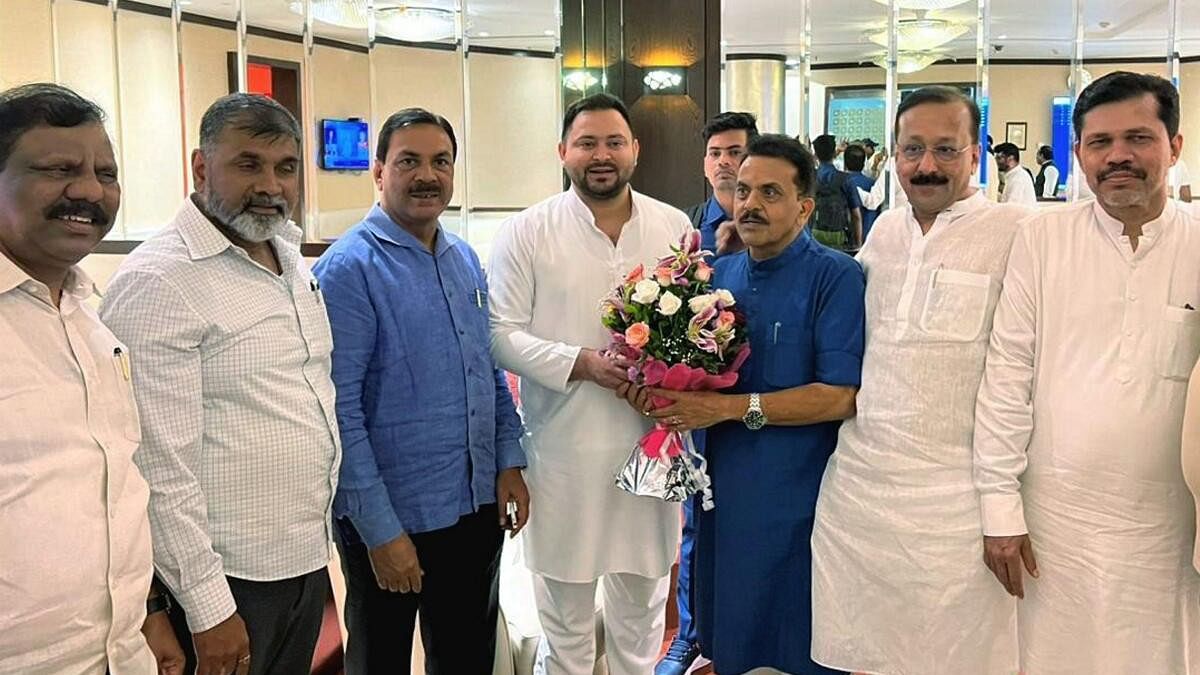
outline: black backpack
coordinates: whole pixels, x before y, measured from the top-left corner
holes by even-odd
[[[850,227],[850,215],[844,191],[844,186],[847,179],[847,173],[838,170],[827,182],[818,180],[815,197],[815,207],[810,226],[815,230],[830,232],[842,232],[849,235]]]

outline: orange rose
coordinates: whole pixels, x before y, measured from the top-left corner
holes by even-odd
[[[635,269],[631,271],[625,279],[625,284],[635,284],[644,278],[644,266],[640,263]]]
[[[694,277],[699,281],[706,282],[710,280],[712,272],[712,267],[703,262],[698,262]]]
[[[733,326],[735,322],[735,316],[732,312],[726,311],[721,311],[717,319],[716,326],[718,330],[723,330]]]
[[[672,270],[667,267],[658,267],[655,271],[655,276],[660,286],[667,287],[672,285],[674,276]]]
[[[643,347],[648,343],[650,335],[650,327],[644,322],[639,322],[633,324],[626,329],[625,334],[626,343],[635,348],[639,349]]]

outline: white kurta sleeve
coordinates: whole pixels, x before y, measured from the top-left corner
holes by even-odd
[[[535,294],[534,260],[536,248],[534,223],[520,215],[503,223],[494,243],[488,269],[490,320],[490,348],[493,357],[500,367],[555,391],[565,394],[569,385],[569,376],[582,347],[540,338],[531,331]]]
[[[981,500],[983,534],[987,536],[1011,536],[1027,533],[1020,490],[1020,478],[1027,465],[1027,450],[1033,427],[1032,395],[1036,338],[1036,303],[1040,295],[1036,269],[1029,240],[1031,229],[1026,224],[1015,239],[994,320],[984,375],[977,398],[974,439],[974,481]]]

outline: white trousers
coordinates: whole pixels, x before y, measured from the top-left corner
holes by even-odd
[[[547,648],[544,664],[545,675],[592,675],[596,657],[595,628],[596,594],[597,582],[601,582],[601,590],[606,659],[610,675],[646,675],[653,672],[664,635],[666,602],[669,590],[670,576],[655,579],[632,574],[618,573],[603,576],[598,580],[582,583],[563,582],[533,574],[535,601]]]

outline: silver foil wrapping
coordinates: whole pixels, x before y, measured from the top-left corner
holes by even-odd
[[[655,498],[670,502],[682,502],[694,494],[703,493],[703,507],[706,511],[712,508],[711,494],[705,459],[696,452],[689,433],[685,433],[683,442],[684,452],[674,457],[653,458],[646,455],[639,443],[634,446],[628,458],[617,474],[615,483],[620,489],[635,495]]]

